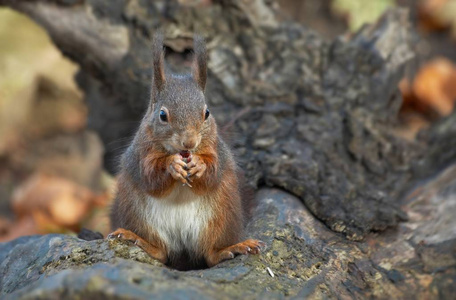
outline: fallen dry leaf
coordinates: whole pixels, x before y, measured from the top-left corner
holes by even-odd
[[[418,27],[424,32],[443,31],[450,30],[452,34],[453,38],[456,38],[456,0],[422,0],[418,6]]]
[[[41,174],[35,174],[15,191],[13,195],[12,208],[19,220],[29,216],[33,216],[39,228],[49,227],[53,224],[62,227],[71,228],[79,223],[92,207],[96,197],[90,190],[71,181],[58,177]]]
[[[431,116],[435,115],[442,116],[448,115],[453,111],[456,100],[456,65],[446,58],[436,58],[423,66],[419,71],[412,84],[405,78],[400,84],[400,88],[404,99],[403,110],[409,110],[418,111],[426,115]]]
[[[0,236],[2,236],[8,233],[9,229],[11,225],[11,222],[8,220],[2,217],[0,217]]]
[[[37,227],[34,219],[32,216],[28,216],[16,222],[12,223],[9,225],[7,230],[4,234],[0,235],[0,243],[9,241],[17,238],[22,236],[39,234],[41,233]]]
[[[440,12],[445,6],[448,2],[448,0],[422,0],[418,6],[418,27],[425,32],[438,31],[444,30],[449,28],[450,24],[444,19],[440,18]]]

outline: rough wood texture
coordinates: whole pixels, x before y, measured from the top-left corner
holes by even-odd
[[[179,72],[187,60],[191,49],[193,32],[200,32],[208,40],[209,66],[207,89],[208,102],[221,127],[232,127],[232,142],[249,183],[254,187],[269,186],[279,187],[299,197],[312,214],[334,231],[343,233],[351,240],[366,240],[361,243],[351,242],[326,229],[307,212],[305,217],[294,216],[298,204],[295,200],[276,203],[279,217],[291,216],[287,223],[297,230],[290,235],[278,233],[276,227],[256,227],[256,236],[261,238],[262,232],[278,234],[269,242],[282,241],[276,259],[277,267],[289,279],[300,273],[302,292],[291,288],[291,283],[277,287],[279,295],[314,295],[316,289],[323,295],[336,297],[341,294],[354,297],[377,296],[381,298],[408,297],[408,293],[423,293],[429,297],[450,295],[455,279],[454,247],[455,241],[454,230],[431,227],[425,230],[444,230],[430,245],[420,243],[427,238],[416,230],[414,207],[404,206],[404,194],[417,179],[429,176],[456,159],[456,118],[454,114],[420,135],[416,142],[408,142],[394,135],[392,130],[402,100],[396,86],[407,64],[414,56],[406,10],[391,10],[375,25],[367,26],[351,37],[327,41],[312,31],[293,23],[277,22],[275,2],[258,0],[252,1],[147,1],[143,0],[81,1],[14,1],[0,0],[0,4],[6,4],[29,15],[45,27],[58,47],[82,67],[77,79],[85,92],[90,111],[90,126],[99,132],[107,150],[106,162],[110,170],[115,170],[116,159],[138,124],[149,98],[151,67],[150,40],[157,28],[164,32],[169,67]],[[443,215],[454,213],[451,197],[440,197],[444,200],[426,202],[430,209],[443,209]],[[327,273],[313,277],[321,272],[312,262],[326,263]],[[247,285],[253,289],[259,279],[249,272]],[[334,260],[333,251],[342,253],[343,263]],[[378,236],[369,232],[384,230],[389,227],[395,227]],[[267,216],[271,211],[260,208],[257,213]],[[313,238],[307,237],[302,228],[314,232]],[[410,220],[397,227],[408,216]]]

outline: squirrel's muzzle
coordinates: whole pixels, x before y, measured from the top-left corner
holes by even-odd
[[[184,149],[188,149],[188,150],[192,149],[196,147],[196,138],[191,138],[193,139],[187,139],[183,141],[182,142],[182,146]]]
[[[192,150],[198,146],[199,142],[199,138],[197,133],[196,130],[188,130],[188,129],[181,133],[180,138],[180,145],[182,150]]]

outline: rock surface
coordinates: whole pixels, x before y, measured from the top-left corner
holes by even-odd
[[[333,232],[311,214],[296,197],[276,189],[262,189],[257,193],[258,205],[248,226],[247,233],[250,237],[262,239],[267,245],[266,251],[259,256],[241,256],[210,269],[183,272],[169,269],[147,256],[142,250],[127,242],[118,240],[104,240],[84,241],[72,236],[54,235],[25,237],[0,245],[0,295],[6,299],[55,299],[80,297],[84,299],[110,297],[117,299],[216,299],[239,298],[261,299],[265,298],[316,299],[364,298],[397,299],[449,299],[456,291],[456,226],[454,216],[456,212],[456,165],[410,193],[401,203],[410,220],[380,235],[370,233],[364,242],[349,241],[343,235]]]

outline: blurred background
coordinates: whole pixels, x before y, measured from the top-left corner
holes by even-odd
[[[73,80],[78,67],[62,55],[52,43],[45,31],[26,16],[2,7],[0,13],[0,243],[24,235],[51,233],[67,233],[78,232],[83,226],[106,235],[109,231],[108,208],[115,192],[115,177],[103,169],[103,146],[97,134],[87,129],[87,108],[84,102],[84,96]],[[349,35],[367,23],[374,23],[387,8],[398,6],[409,8],[412,23],[417,33],[417,50],[419,57],[415,67],[399,85],[404,99],[400,117],[401,123],[396,132],[407,139],[414,139],[418,131],[452,112],[456,98],[456,0],[279,0],[283,20],[293,20],[313,29],[329,39],[333,39],[340,35]]]

